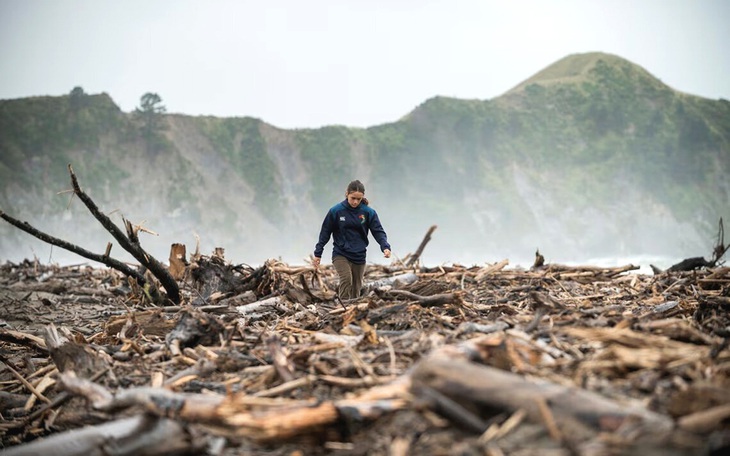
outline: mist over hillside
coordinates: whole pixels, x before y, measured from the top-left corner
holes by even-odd
[[[342,199],[349,180],[363,180],[371,206],[377,210],[399,258],[415,251],[430,225],[438,226],[422,257],[424,264],[484,264],[509,258],[511,265],[531,266],[536,248],[551,262],[622,264],[640,261],[665,266],[692,255],[709,257],[721,218],[730,219],[730,103],[726,100],[708,100],[672,90],[637,65],[613,55],[593,53],[569,56],[543,70],[500,97],[490,100],[463,100],[434,96],[396,122],[358,130],[334,125],[318,129],[283,130],[254,118],[197,117],[159,113],[123,113],[108,94],[88,95],[77,88],[65,97],[41,97],[0,101],[0,210],[49,234],[102,254],[111,238],[78,199],[63,191],[71,188],[67,165],[71,163],[83,188],[104,212],[120,224],[123,217],[158,234],[140,234],[142,246],[162,261],[168,257],[170,244],[180,242],[193,252],[198,234],[203,254],[223,246],[231,263],[259,264],[271,257],[300,264],[312,253],[326,209]],[[87,261],[39,241],[4,222],[0,226],[0,261],[30,258],[67,264]],[[369,262],[388,263],[371,243]],[[116,244],[111,255],[132,262]],[[325,260],[330,257],[331,243],[325,249]]]

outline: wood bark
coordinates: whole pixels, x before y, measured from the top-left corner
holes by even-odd
[[[172,277],[176,280],[182,280],[184,276],[188,263],[186,257],[186,247],[184,244],[174,243],[171,247],[169,258],[169,270]]]
[[[363,288],[367,291],[384,287],[389,286],[404,285],[413,283],[418,280],[418,275],[411,273],[404,273],[397,275],[383,278],[375,281],[367,282]]]
[[[405,384],[384,385],[356,398],[337,401],[279,401],[272,407],[270,402],[261,403],[263,399],[240,394],[229,395],[176,393],[164,388],[147,387],[133,388],[113,394],[101,386],[68,373],[59,376],[63,387],[72,394],[86,398],[94,409],[109,412],[124,410],[136,406],[142,407],[147,413],[160,417],[176,418],[187,422],[206,424],[222,435],[249,437],[258,441],[279,441],[318,431],[336,424],[345,414],[361,419],[372,419],[405,407]]]
[[[386,294],[396,297],[402,296],[408,299],[414,300],[423,307],[437,306],[447,304],[457,304],[462,303],[461,294],[457,292],[453,293],[445,293],[428,296],[421,296],[405,290],[389,290]]]
[[[32,456],[43,455],[66,456],[153,456],[190,454],[194,448],[190,436],[181,424],[173,420],[149,415],[139,415],[112,421],[102,424],[64,432],[23,445],[9,448],[3,451],[3,456]]]
[[[536,422],[543,422],[543,413],[539,407],[542,402],[547,403],[557,424],[564,434],[568,433],[575,437],[586,439],[593,437],[600,432],[614,432],[621,426],[630,425],[643,440],[659,442],[666,439],[673,427],[672,419],[637,406],[622,405],[589,391],[546,382],[532,382],[521,376],[489,366],[480,365],[441,354],[436,354],[422,361],[414,370],[412,379],[414,394],[419,394],[419,388],[430,388],[460,405],[459,413],[455,407],[450,410],[458,421],[471,423],[472,428],[479,422],[473,418],[485,410],[513,412],[521,409],[526,411],[529,418]],[[470,411],[465,414],[461,409]]]

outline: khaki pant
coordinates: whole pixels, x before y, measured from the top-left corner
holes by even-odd
[[[336,256],[333,260],[334,267],[339,277],[338,294],[341,300],[346,300],[359,297],[362,288],[365,269],[366,264],[355,264],[351,262],[346,258],[341,256]]]

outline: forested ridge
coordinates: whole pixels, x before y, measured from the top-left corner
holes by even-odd
[[[123,113],[108,94],[90,95],[77,86],[66,96],[0,100],[0,210],[71,241],[104,238],[67,193],[67,165],[71,163],[88,191],[107,213],[116,210],[160,234],[146,242],[161,257],[172,242],[191,242],[193,233],[199,233],[205,247],[223,246],[240,261],[256,262],[275,256],[298,260],[310,254],[324,211],[340,198],[348,181],[357,178],[366,183],[367,193],[398,248],[410,250],[430,225],[440,226],[430,252],[440,261],[492,261],[506,256],[530,258],[537,247],[556,260],[639,255],[664,255],[679,258],[709,254],[718,219],[730,215],[730,101],[703,99],[667,86],[639,66],[614,55],[594,53],[567,56],[501,96],[490,100],[465,100],[435,96],[396,121],[363,129],[332,125],[316,129],[283,130],[256,118],[198,117],[165,112],[157,103],[132,113]],[[39,248],[27,235],[5,225],[0,226],[0,256],[27,257]]]

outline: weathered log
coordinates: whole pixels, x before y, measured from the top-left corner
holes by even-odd
[[[251,303],[239,306],[236,307],[236,311],[240,314],[244,316],[260,310],[263,308],[271,308],[282,311],[286,311],[285,302],[286,302],[284,298],[280,296],[275,296],[264,299]]]
[[[228,395],[175,393],[164,388],[145,387],[128,389],[112,394],[102,386],[80,378],[69,372],[60,375],[61,386],[72,394],[86,398],[94,409],[109,412],[140,406],[148,413],[156,416],[180,419],[192,423],[210,424],[210,431],[224,435],[231,435],[248,437],[258,441],[279,441],[314,432],[336,425],[343,416],[351,416],[360,419],[373,419],[406,406],[405,395],[407,384],[400,382],[375,388],[358,397],[337,401],[308,401],[280,400],[275,403],[266,402],[267,406],[263,406],[262,399],[241,394]]]
[[[387,277],[374,281],[369,282],[364,285],[364,290],[367,291],[388,286],[404,285],[413,283],[418,280],[418,276],[413,273],[405,273],[394,276]]]
[[[2,452],[3,456],[32,456],[43,455],[66,456],[152,456],[193,454],[196,448],[190,435],[180,423],[170,419],[148,415],[138,415],[101,424],[63,432],[22,445],[9,448]]]
[[[446,304],[458,304],[462,303],[462,296],[460,292],[450,293],[445,293],[428,296],[421,296],[405,290],[401,290],[393,289],[386,292],[387,295],[398,297],[401,296],[411,300],[414,300],[423,307],[427,307],[438,306]]]
[[[572,439],[584,441],[594,437],[601,432],[612,432],[623,426],[631,425],[638,438],[646,442],[666,442],[673,428],[673,423],[670,418],[637,406],[619,404],[597,394],[581,389],[564,386],[544,381],[531,381],[512,373],[437,353],[425,359],[415,367],[412,377],[414,394],[418,395],[419,388],[431,388],[444,395],[479,417],[480,409],[513,413],[521,408],[533,422],[543,422],[543,413],[540,408],[541,402],[548,404],[551,413],[563,434],[570,434]]]

